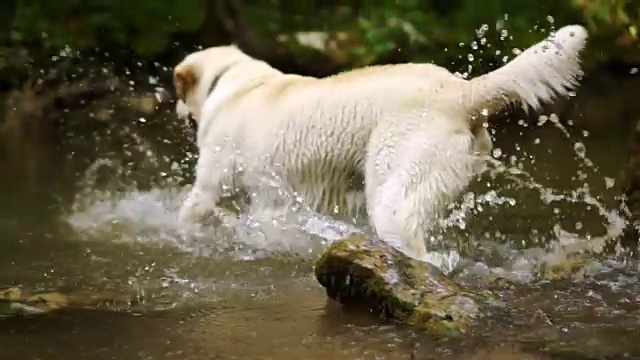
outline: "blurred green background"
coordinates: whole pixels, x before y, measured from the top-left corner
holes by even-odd
[[[209,46],[235,42],[249,52],[295,70],[320,75],[347,68],[369,64],[412,60],[429,61],[448,66],[460,67],[467,63],[470,49],[476,59],[475,67],[497,67],[512,48],[525,48],[554,28],[569,23],[581,23],[588,27],[592,37],[586,67],[602,62],[636,62],[640,57],[637,32],[640,21],[640,4],[635,0],[404,0],[395,1],[375,0],[332,1],[254,0],[70,0],[62,2],[39,0],[5,0],[1,6],[4,30],[3,42],[56,51],[66,46],[82,51],[109,51],[123,54],[122,58],[152,59],[167,62],[176,61],[176,49],[192,50],[195,45]]]

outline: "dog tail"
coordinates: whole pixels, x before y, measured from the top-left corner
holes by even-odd
[[[578,81],[582,74],[579,55],[586,43],[588,35],[586,29],[578,25],[570,25],[561,28],[546,39],[528,48],[508,63],[497,70],[470,80],[466,89],[467,108],[474,118],[483,118],[475,115],[489,115],[498,111],[509,103],[518,103],[526,110],[540,108],[542,103],[550,100],[556,96],[566,96],[578,85]]]

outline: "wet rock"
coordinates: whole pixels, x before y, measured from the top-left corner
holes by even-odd
[[[372,240],[363,235],[353,235],[346,239],[334,242],[316,263],[315,274],[321,285],[326,288],[327,295],[347,307],[366,308],[383,319],[418,326],[438,335],[454,335],[464,333],[472,323],[481,313],[481,304],[497,303],[496,298],[489,293],[480,294],[469,291],[445,276],[439,269],[432,264],[412,259],[382,241]]]
[[[27,315],[34,315],[43,313],[62,308],[67,306],[69,302],[65,296],[59,293],[46,293],[29,296],[23,293],[21,289],[17,288],[9,288],[0,291],[0,317]]]
[[[110,296],[106,294],[74,293],[49,292],[30,294],[19,288],[13,287],[12,288],[0,289],[0,317],[29,316],[44,314],[54,311],[69,308],[96,308],[106,304],[112,304],[119,301],[126,302],[130,301],[123,299],[119,299],[115,296]]]

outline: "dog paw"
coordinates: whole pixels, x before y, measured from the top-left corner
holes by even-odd
[[[188,201],[180,208],[177,219],[179,225],[191,225],[195,224],[208,225],[217,225],[220,221],[220,212],[215,210],[216,209],[198,202]]]

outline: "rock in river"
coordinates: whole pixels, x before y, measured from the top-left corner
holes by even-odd
[[[353,235],[345,239],[334,242],[316,263],[315,272],[316,278],[326,290],[328,297],[337,301],[346,307],[366,308],[383,319],[417,326],[437,335],[454,335],[464,333],[476,317],[480,315],[480,304],[493,297],[489,294],[478,294],[467,290],[447,277],[435,265],[410,258],[381,240],[372,240],[363,235]]]
[[[117,304],[125,306],[131,305],[131,301],[128,297],[118,296],[114,294],[96,294],[78,291],[73,293],[52,292],[32,293],[26,292],[19,288],[15,287],[8,288],[0,288],[0,318],[20,316],[34,316],[68,308],[94,308],[114,306]]]

